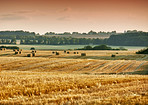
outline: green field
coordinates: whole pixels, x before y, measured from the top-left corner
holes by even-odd
[[[55,49],[63,49],[61,50],[68,49],[73,49],[82,48],[87,45],[11,45],[1,44],[0,46],[17,46],[21,48],[22,49],[26,50],[30,50],[31,47],[36,47],[34,48],[44,50]],[[145,48],[144,46],[111,46],[109,47],[116,48],[123,47],[129,50],[139,50]],[[95,45],[90,45],[93,46],[97,46]]]

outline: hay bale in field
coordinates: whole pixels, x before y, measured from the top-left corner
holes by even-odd
[[[1,48],[2,51],[5,51],[7,49],[5,48]]]
[[[70,52],[67,52],[67,54],[70,54]]]
[[[76,52],[73,53],[76,54]]]
[[[79,54],[79,52],[76,53]]]
[[[36,50],[32,50],[32,53],[36,53]]]
[[[81,56],[86,56],[86,53],[81,53]]]
[[[14,52],[18,51],[16,50],[18,49],[13,49]]]
[[[15,51],[15,54],[19,54],[19,52],[17,51]]]
[[[115,57],[117,55],[113,55],[112,53],[111,57]]]
[[[32,57],[32,52],[31,54],[27,54],[27,57]]]
[[[21,51],[21,49],[17,49],[17,51]]]
[[[36,53],[32,53],[32,56],[36,56]]]
[[[64,53],[66,53],[66,50],[64,50]]]
[[[24,51],[21,49],[14,49],[18,51]]]
[[[19,54],[22,54],[22,51],[19,51]]]
[[[59,55],[59,52],[56,52],[56,55]]]
[[[54,54],[56,52],[53,51],[52,53]]]

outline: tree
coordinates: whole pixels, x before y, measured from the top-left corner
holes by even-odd
[[[6,44],[9,44],[10,42],[10,40],[6,39]]]
[[[55,35],[55,32],[48,32],[46,33],[44,34],[46,35]]]
[[[90,46],[85,46],[84,49],[87,50],[92,50],[92,47]]]
[[[71,33],[69,32],[64,32],[64,35],[71,35]]]
[[[108,45],[99,45],[101,46],[96,46],[92,49],[97,50],[111,50],[113,48],[106,46]]]
[[[80,33],[76,32],[72,32],[72,35],[80,35]]]
[[[87,33],[90,35],[96,35],[97,33],[97,32],[91,30],[91,31]]]
[[[16,39],[12,39],[11,42],[12,44],[16,44]]]
[[[148,54],[148,48],[146,48],[141,50],[137,52],[135,53],[137,54]]]

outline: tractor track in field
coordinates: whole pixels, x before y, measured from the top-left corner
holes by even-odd
[[[135,72],[143,69],[141,69],[142,67],[148,63],[147,61],[135,60],[103,60],[85,59],[74,59],[56,58],[44,58],[40,57],[28,58],[17,57],[11,58],[13,57],[8,58],[2,57],[3,63],[1,60],[0,65],[0,69],[3,70],[9,70],[26,71],[53,71],[51,72],[57,71],[68,72],[68,73],[72,72],[77,73],[75,72],[82,73],[86,72],[91,73],[118,73]],[[145,57],[141,59],[146,59],[148,56],[145,56]]]
[[[134,71],[135,72],[136,70],[137,72],[139,68],[140,70],[140,66],[141,68],[143,64],[144,65],[146,62],[145,61],[141,63]]]

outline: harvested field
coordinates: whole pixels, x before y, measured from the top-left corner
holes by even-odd
[[[75,51],[70,51],[69,50],[70,54],[64,53],[64,51],[58,51],[61,55],[52,54],[53,51],[37,51],[37,56],[33,57],[27,57],[27,54],[31,52],[24,49],[22,54],[15,55],[13,51],[9,50],[4,51],[6,52],[0,52],[0,104],[51,104],[55,105],[57,104],[64,105],[76,104],[81,105],[88,104],[86,105],[108,104],[113,104],[111,105],[119,104],[130,105],[128,104],[136,105],[134,104],[146,105],[148,102],[148,76],[145,74],[148,74],[148,59],[147,55],[137,55],[132,51],[118,51],[118,56],[117,54],[115,58],[111,57],[111,54],[116,54],[116,51],[80,51],[76,51],[80,54],[74,54]],[[86,53],[86,56],[81,56],[81,53]]]
[[[55,72],[74,73],[88,73],[92,74],[96,73],[105,74],[115,73],[119,74],[124,73],[131,73],[131,74],[137,71],[146,70],[146,65],[148,65],[148,61],[144,61],[128,60],[105,60],[87,59],[74,59],[56,58],[44,58],[36,57],[32,58],[22,57],[1,57],[0,66],[1,66],[1,70],[13,71],[17,70],[18,71],[31,71],[48,72],[50,71]]]
[[[135,54],[136,51],[109,51],[103,50],[105,51],[99,50],[101,51],[92,50],[88,51],[84,50],[76,50],[68,51],[68,50],[66,51],[70,53],[69,54],[65,53],[64,52],[63,50],[57,51],[61,54],[57,56],[56,57],[56,53],[53,54],[52,52],[57,52],[55,51],[45,50],[47,51],[38,50],[36,54],[37,54],[36,58],[37,57],[59,58],[76,59],[90,59],[107,60],[147,60],[148,62],[148,55],[140,54]],[[1,51],[0,52],[0,57],[26,57],[29,52],[30,54],[30,50],[24,50],[23,49],[22,54],[17,55],[16,56],[12,50],[6,50],[5,52]],[[87,56],[81,56],[81,53],[86,53]],[[114,55],[116,55],[116,57],[111,57],[112,53]],[[77,52],[77,54],[74,54],[74,52]],[[116,54],[117,53],[119,54]]]
[[[25,71],[27,72],[21,71],[3,71],[0,75],[0,82],[1,80],[0,87],[0,104],[55,104],[108,104],[137,104],[146,105],[148,101],[148,77],[146,76],[134,75],[98,75],[76,74],[63,74],[47,72],[35,72]]]

